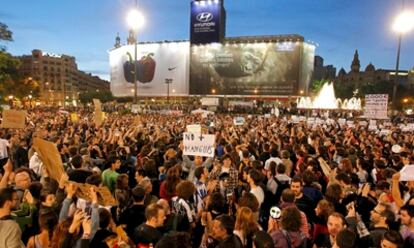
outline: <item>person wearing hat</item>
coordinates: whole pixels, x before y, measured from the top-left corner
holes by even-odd
[[[146,193],[145,189],[141,186],[136,186],[132,191],[133,205],[128,208],[120,214],[119,223],[123,226],[129,237],[133,237],[134,229],[147,220],[145,219],[145,206],[144,202]]]

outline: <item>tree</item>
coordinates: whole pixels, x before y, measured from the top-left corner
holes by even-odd
[[[325,83],[328,83],[328,81],[323,79],[319,80],[315,80],[313,81],[311,86],[312,92],[313,94],[317,94],[322,88]]]
[[[0,54],[0,101],[4,101],[8,95],[12,95],[20,99],[22,99],[30,94],[34,97],[38,96],[39,92],[39,86],[37,82],[32,79],[27,78],[23,78],[19,73],[19,68],[21,64],[20,60],[14,57],[6,51],[6,47],[1,45]],[[0,41],[12,41],[12,32],[8,28],[6,24],[0,23]]]
[[[79,95],[79,100],[84,104],[92,102],[93,99],[98,99],[102,102],[107,102],[111,101],[115,99],[111,91],[107,91],[99,90],[100,91],[95,91],[85,92]]]

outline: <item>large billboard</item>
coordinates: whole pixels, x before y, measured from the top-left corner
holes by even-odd
[[[223,4],[221,0],[211,0],[207,1],[191,1],[190,37],[191,44],[203,44],[217,42],[221,42],[224,36],[225,20],[225,16]]]
[[[189,65],[189,42],[166,42],[164,43],[138,44],[137,49],[137,60],[134,59],[134,45],[130,45],[124,46],[114,49],[109,52],[110,62],[110,74],[111,90],[115,97],[119,97],[134,96],[134,66],[137,70],[138,96],[167,96],[167,88],[166,79],[172,79],[169,86],[170,96],[184,96],[188,95]]]
[[[300,75],[304,73],[302,69],[303,42],[288,42],[258,43],[238,43],[221,45],[217,44],[191,47],[190,85],[189,94],[243,95],[299,95],[299,90],[305,88],[306,80]]]

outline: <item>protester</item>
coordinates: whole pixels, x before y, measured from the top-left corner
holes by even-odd
[[[234,126],[235,113],[210,115],[206,117],[186,114],[172,116],[153,112],[158,108],[148,108],[151,113],[135,115],[122,107],[105,106],[107,112],[105,120],[98,125],[94,121],[94,112],[87,108],[77,110],[78,120],[73,122],[69,115],[54,109],[33,108],[28,110],[26,129],[0,129],[0,161],[3,165],[0,182],[0,247],[22,247],[25,242],[30,247],[112,247],[116,245],[147,247],[151,246],[165,247],[168,242],[176,242],[187,247],[240,247],[288,247],[290,237],[291,247],[402,247],[402,242],[408,247],[414,241],[414,209],[414,178],[405,172],[414,161],[414,134],[396,122],[378,121],[376,126],[385,132],[375,132],[364,120],[348,116],[349,123],[339,121],[346,113],[334,112],[327,118],[315,111],[318,122],[297,121],[292,115],[301,113],[280,108],[280,116],[242,115],[245,119],[244,124]],[[215,135],[214,156],[188,154],[182,136],[188,124],[199,124],[202,128],[202,135]],[[33,145],[35,136],[51,143],[57,150],[44,153]],[[281,216],[272,218],[269,210],[275,211],[274,205],[281,209]],[[62,163],[51,161],[49,155],[59,158]]]

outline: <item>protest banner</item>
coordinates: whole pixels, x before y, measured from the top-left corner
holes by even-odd
[[[197,124],[193,124],[191,125],[187,125],[186,127],[186,131],[190,133],[200,134],[202,130],[201,125]]]
[[[64,170],[61,158],[61,156],[55,144],[51,142],[38,138],[34,138],[33,141],[33,146],[36,151],[38,154],[41,160],[46,167],[51,178],[52,178],[58,181],[60,180],[62,175],[64,174]]]
[[[388,99],[388,94],[369,94],[365,95],[365,106],[364,117],[370,119],[387,119]]]
[[[3,110],[2,114],[3,118],[1,127],[4,128],[13,128],[20,129],[25,128],[25,123],[27,112],[28,111],[21,110],[23,111],[13,110]]]
[[[183,154],[186,155],[202,156],[207,157],[214,157],[215,151],[215,135],[200,134],[196,134],[187,132],[183,134],[183,143],[184,147]]]

